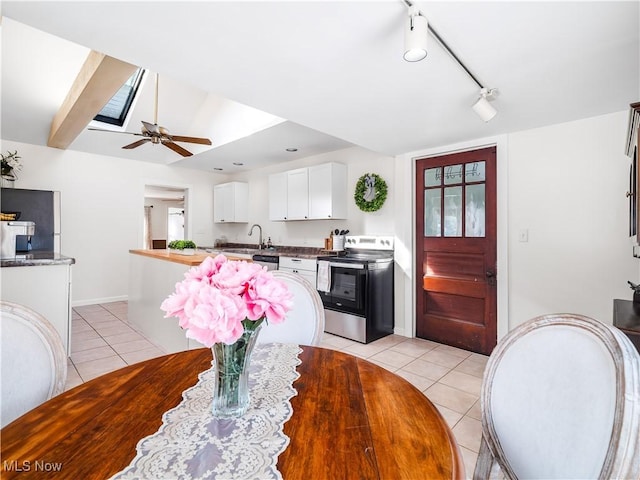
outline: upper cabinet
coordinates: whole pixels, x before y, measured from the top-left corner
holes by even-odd
[[[269,204],[270,220],[274,221],[293,220],[326,219],[335,219],[346,218],[347,202],[347,169],[345,165],[336,163],[327,163],[306,168],[302,168],[269,175]]]
[[[228,182],[230,183],[219,184],[214,186],[214,222],[217,223],[248,223],[248,184],[244,182]]]
[[[343,219],[347,217],[347,169],[345,165],[334,163],[329,163],[310,167],[309,168],[308,176],[309,180],[309,218],[314,219]]]

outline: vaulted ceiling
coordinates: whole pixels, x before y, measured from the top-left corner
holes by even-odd
[[[214,147],[196,146],[194,156],[184,159],[170,150],[148,145],[130,151],[119,148],[136,138],[84,130],[68,148],[84,151],[211,170],[214,166],[232,170],[235,161],[249,168],[335,150],[352,144],[390,155],[623,110],[640,98],[640,2],[603,2],[416,2],[432,26],[484,86],[500,90],[493,104],[500,113],[488,123],[482,122],[471,109],[480,88],[432,37],[427,59],[411,64],[402,59],[407,6],[401,0],[377,1],[140,2],[2,1],[2,35],[2,139],[46,145],[51,123],[91,49],[160,74],[159,123],[182,135],[211,137]],[[126,130],[138,132],[140,121],[153,119],[153,81],[146,82]],[[260,121],[249,121],[248,112],[258,109]],[[284,152],[287,147],[298,147],[298,153]],[[237,133],[236,126],[246,127],[244,136]]]

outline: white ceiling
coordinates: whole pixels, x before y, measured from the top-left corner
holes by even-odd
[[[197,155],[184,160],[167,149],[149,144],[127,152],[119,147],[136,139],[116,133],[83,132],[69,148],[198,168],[250,168],[330,151],[353,144],[384,154],[394,155],[446,144],[624,110],[640,97],[640,2],[521,2],[417,2],[433,26],[483,85],[500,90],[494,105],[500,113],[485,125],[470,109],[480,89],[432,37],[428,59],[413,64],[402,60],[404,23],[408,12],[401,0],[355,1],[113,2],[2,1],[2,15],[33,28],[5,20],[2,29],[2,138],[45,145],[50,123],[90,48],[161,74],[159,123],[178,135],[211,136],[214,149],[182,143]],[[230,123],[221,104],[252,107],[279,117],[258,133],[221,144],[219,133]],[[152,121],[152,82],[148,81],[127,130],[138,131],[139,120]],[[300,151],[290,154],[283,149],[297,146]],[[245,167],[231,167],[240,160]]]

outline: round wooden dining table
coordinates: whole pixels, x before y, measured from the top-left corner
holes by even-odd
[[[285,480],[348,479],[414,480],[464,478],[465,473],[460,452],[451,431],[433,404],[417,389],[404,379],[368,361],[345,353],[323,348],[303,346],[297,370],[300,376],[293,384],[298,394],[291,399],[293,414],[284,426],[284,432],[290,439],[289,445],[278,458],[277,467]],[[94,379],[57,396],[12,422],[1,430],[1,478],[43,478],[106,479],[126,468],[136,455],[136,445],[140,439],[156,432],[162,423],[162,414],[182,402],[182,392],[197,383],[199,373],[211,368],[212,353],[209,349],[202,348],[163,356],[129,366]]]

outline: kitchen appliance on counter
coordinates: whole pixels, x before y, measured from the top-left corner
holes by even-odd
[[[35,233],[35,223],[32,221],[0,221],[0,259],[11,259],[23,257],[31,250],[31,241],[32,237]],[[25,248],[18,248],[17,245],[24,243]]]
[[[16,241],[16,251],[26,251],[30,249],[34,251],[45,251],[57,253],[61,253],[60,191],[2,188],[0,192],[0,203],[2,212],[20,212],[20,221],[30,221],[35,223],[36,231],[31,237],[29,247],[26,236],[19,236]]]
[[[345,251],[337,256],[321,256],[317,258],[318,266],[317,287],[325,308],[325,332],[340,336],[364,343],[368,343],[393,333],[394,325],[394,283],[393,236],[345,236]]]

